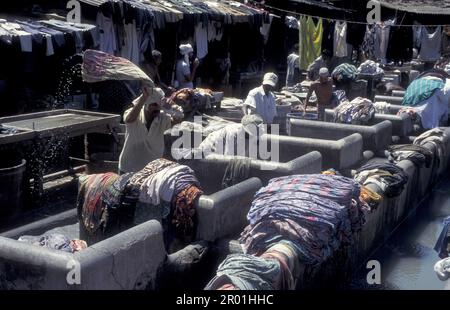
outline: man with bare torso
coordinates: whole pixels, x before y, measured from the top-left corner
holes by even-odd
[[[323,121],[325,109],[333,107],[333,83],[330,77],[329,78],[329,73],[328,69],[323,67],[319,71],[319,79],[313,82],[310,87],[307,95],[306,100],[304,111],[306,112],[307,107],[309,103],[310,98],[313,92],[316,94],[317,101],[318,119]]]

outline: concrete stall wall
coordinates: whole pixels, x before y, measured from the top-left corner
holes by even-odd
[[[47,219],[33,223],[11,231],[3,233],[0,237],[0,288],[5,289],[141,289],[154,287],[158,271],[162,266],[166,258],[161,225],[156,221],[150,221],[134,227],[93,245],[82,251],[73,254],[18,242],[17,238],[23,235],[40,235],[58,226],[70,224],[76,227],[78,219],[75,208]]]
[[[233,160],[245,159],[249,160],[250,169],[249,170],[249,177],[254,177],[258,178],[262,181],[263,185],[267,185],[268,181],[273,178],[295,174],[301,174],[320,173],[322,169],[322,157],[319,152],[314,151],[293,159],[285,163],[270,161],[266,161],[236,156],[231,156],[212,154],[203,159],[197,159],[181,160],[180,163],[187,165],[193,169],[202,186],[206,193],[210,193],[218,191],[222,189],[222,180],[227,168]]]
[[[322,157],[322,168],[327,168],[346,169],[353,166],[361,161],[363,157],[363,140],[360,134],[356,133],[337,140],[337,141],[295,137],[275,135],[265,134],[260,138],[259,142],[263,147],[267,146],[267,150],[270,152],[278,153],[279,155],[276,161],[283,163],[287,163],[310,152],[317,151],[321,153]],[[172,148],[172,144],[177,138],[166,132],[165,139],[166,144],[165,155],[167,158],[171,158]],[[258,154],[259,159],[265,159],[260,154]],[[271,161],[275,160],[272,156]]]
[[[397,136],[404,137],[402,136],[407,136],[412,133],[414,129],[412,120],[410,116],[406,114],[402,114],[398,116],[397,115],[383,114],[379,114],[375,113],[374,118],[370,121],[368,125],[372,125],[380,123],[386,120],[390,121],[392,124],[392,135]],[[325,112],[325,121],[329,122],[333,122],[334,116],[334,110],[326,109]]]
[[[290,119],[288,123],[288,131],[290,136],[314,138],[319,139],[336,140],[344,138],[354,133],[358,133],[362,135],[363,139],[363,146],[364,150],[370,150],[374,152],[386,149],[392,140],[392,127],[391,122],[385,121],[369,126],[350,125],[346,124],[330,123],[316,121],[296,119]]]
[[[341,269],[348,268],[346,272],[350,272],[360,266],[365,266],[366,262],[370,259],[370,255],[375,248],[390,237],[396,227],[412,212],[416,209],[439,179],[448,171],[450,160],[450,128],[446,128],[446,136],[444,141],[446,148],[446,154],[443,154],[439,159],[434,161],[430,167],[418,167],[408,160],[404,160],[397,163],[405,172],[408,176],[408,181],[402,193],[397,197],[391,198],[383,197],[383,199],[376,209],[366,215],[366,222],[361,231],[354,235],[354,242],[352,246],[347,249],[347,256],[348,260],[346,266],[342,265],[342,261],[337,260],[340,264],[336,265],[336,255],[334,255],[322,264],[317,269],[313,276],[310,274],[299,274],[300,279],[298,288],[303,288],[306,286],[316,286],[326,279],[332,279],[336,277],[337,270],[329,267],[330,266]],[[434,152],[434,145],[428,143],[423,146]],[[385,158],[373,158],[370,162],[388,161]],[[377,190],[376,186],[368,185],[373,190]],[[337,253],[338,256],[342,253]]]
[[[313,151],[317,151],[321,153],[322,157],[322,169],[334,168],[339,170],[349,168],[359,163],[363,158],[363,141],[362,137],[359,133],[355,133],[336,141],[294,137],[273,135],[266,134],[261,137],[261,141],[267,145],[278,145],[279,151],[279,162],[287,162],[297,157]]]

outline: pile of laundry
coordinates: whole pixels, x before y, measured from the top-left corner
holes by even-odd
[[[436,91],[443,88],[445,84],[442,79],[437,78],[433,78],[421,77],[423,78],[418,78],[411,82],[411,83],[406,90],[403,100],[402,105],[409,106],[416,106],[420,103],[430,98],[434,93]]]
[[[276,244],[284,240],[290,241],[300,261],[305,264],[316,265],[326,260],[339,246],[351,244],[354,233],[360,230],[365,220],[365,212],[369,211],[368,204],[360,199],[361,186],[351,179],[336,175],[312,174],[314,175],[296,175],[272,179],[267,186],[259,190],[256,194],[247,217],[250,223],[242,233],[239,241],[244,244],[245,253],[259,256]]]
[[[181,107],[185,112],[189,112],[196,111],[203,108],[206,109],[210,109],[212,103],[216,101],[215,95],[211,90],[207,89],[194,89],[184,88],[175,92],[170,96],[169,101],[172,105],[175,104]]]
[[[357,76],[357,68],[353,65],[346,63],[344,63],[339,65],[332,71],[331,76],[335,81],[345,82],[346,81],[352,81],[356,80]]]
[[[186,166],[162,158],[152,161],[138,173],[129,173],[119,176],[113,173],[96,174],[81,176],[77,202],[78,213],[84,228],[85,240],[90,244],[110,236],[133,225],[135,218],[136,206],[143,206],[152,210],[163,219],[167,219],[173,228],[176,236],[181,238],[192,236],[195,231],[195,211],[194,204],[199,196],[203,193],[193,170]]]
[[[63,234],[53,233],[49,233],[38,236],[33,236],[25,235],[18,238],[18,241],[31,244],[33,245],[51,249],[58,250],[70,253],[74,253],[82,250],[88,247],[86,242],[82,240],[76,239],[70,239]]]
[[[370,60],[367,60],[364,62],[358,67],[357,72],[358,74],[375,75],[380,75],[384,74],[384,70],[381,68],[380,68],[379,64],[374,61]]]
[[[390,110],[390,103],[385,102],[381,101],[377,102],[374,102],[373,104],[375,109],[375,113],[380,114],[389,114]]]
[[[435,128],[425,132],[416,138],[413,142],[414,146],[415,145],[423,146],[428,143],[434,146],[434,150],[435,160],[439,160],[441,158],[446,158],[447,155],[445,141],[446,135],[444,130],[440,128]]]
[[[293,93],[306,93],[308,92],[308,88],[301,84],[302,83],[298,83],[292,86],[286,86],[282,88],[282,91],[287,91]]]
[[[354,178],[354,180],[361,184],[365,186],[372,184],[376,186],[383,192],[385,196],[390,198],[395,197],[401,194],[408,180],[408,176],[400,167],[393,163],[373,163],[369,164],[366,164],[356,171]]]
[[[430,129],[438,127],[442,125],[446,126],[448,122],[450,94],[450,79],[446,79],[441,72],[428,72],[425,76],[418,78],[412,82],[406,91],[402,104],[408,106],[416,114],[420,117],[420,124],[425,129]]]
[[[352,124],[362,125],[366,124],[374,117],[375,113],[375,109],[373,103],[367,98],[358,97],[350,101],[344,101],[337,106],[334,110],[334,122]]]
[[[16,134],[18,132],[17,128],[3,125],[4,124],[0,124],[0,133],[1,135],[5,135]]]
[[[442,230],[434,247],[434,249],[438,254],[441,259],[435,264],[434,268],[440,280],[444,281],[450,278],[450,256],[449,258],[450,250],[450,215],[443,220],[443,226]]]
[[[420,145],[408,144],[403,144],[399,145],[392,145],[388,147],[389,156],[388,158],[390,162],[398,162],[402,160],[409,160],[414,163],[417,167],[421,167],[425,164],[425,167],[429,168],[433,160],[433,152],[424,147]]]
[[[417,124],[421,124],[420,120],[420,116],[414,108],[410,107],[403,107],[405,108],[402,108],[397,112],[397,116],[400,116],[401,114],[405,114],[409,115],[412,121]]]

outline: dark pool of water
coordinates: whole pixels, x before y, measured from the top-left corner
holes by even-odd
[[[372,255],[370,259],[379,260],[381,268],[381,284],[378,289],[423,290],[435,290],[450,289],[450,281],[444,282],[438,279],[433,269],[434,265],[439,259],[437,254],[433,248],[442,228],[442,220],[450,214],[450,177],[448,177],[434,188],[430,196],[417,210],[409,219],[404,222],[388,241],[388,242]],[[371,288],[367,283],[366,278],[368,270],[361,270],[353,280],[352,288]]]

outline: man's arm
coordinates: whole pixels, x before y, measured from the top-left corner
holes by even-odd
[[[308,92],[306,98],[304,110],[305,113],[307,108],[307,107],[309,103],[309,100],[311,96],[313,91],[314,91],[314,84],[311,84],[308,90]]]
[[[143,106],[149,95],[148,94],[148,89],[144,86],[142,95],[137,99],[137,102],[133,107],[129,113],[125,116],[124,121],[126,123],[132,123],[136,121]]]
[[[255,99],[253,95],[249,93],[246,99],[243,104],[243,109],[244,115],[252,114],[256,114],[256,103]]]
[[[199,66],[199,60],[196,58],[193,63],[192,68],[190,72],[186,72],[185,77],[186,82],[192,82],[195,78],[196,71],[198,66]]]

